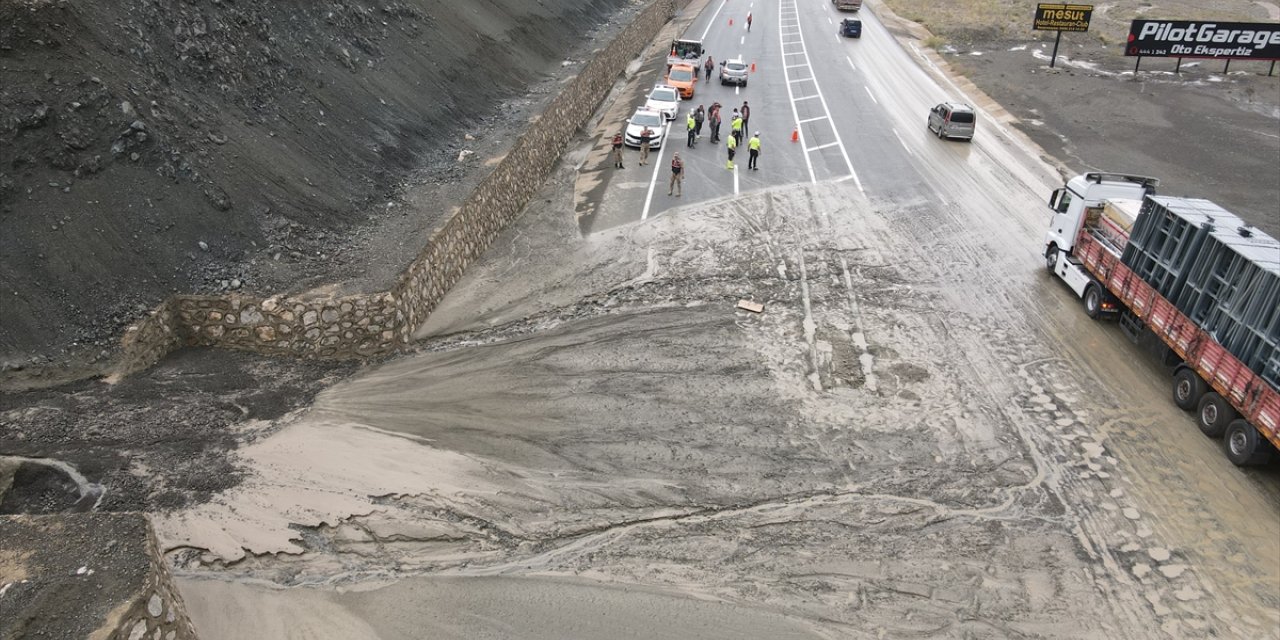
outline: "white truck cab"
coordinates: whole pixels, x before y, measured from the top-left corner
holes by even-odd
[[[1140,176],[1095,172],[1079,175],[1069,180],[1065,186],[1054,191],[1048,203],[1053,215],[1045,239],[1046,248],[1044,255],[1046,268],[1062,279],[1076,295],[1084,299],[1087,315],[1095,318],[1116,311],[1116,306],[1105,288],[1096,283],[1093,277],[1072,253],[1077,238],[1091,211],[1100,212],[1108,202],[1123,203],[1131,218],[1136,218],[1136,209],[1145,195],[1154,192],[1159,183],[1158,179]]]
[[[1094,172],[1080,175],[1070,179],[1064,187],[1055,190],[1047,203],[1053,214],[1050,227],[1045,237],[1046,253],[1046,266],[1052,270],[1059,253],[1070,254],[1078,234],[1084,222],[1087,209],[1101,208],[1105,201],[1117,199],[1140,200],[1147,194],[1153,194],[1159,183],[1159,179],[1140,176]]]

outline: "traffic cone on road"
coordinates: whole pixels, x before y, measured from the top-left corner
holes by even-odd
[[[791,140],[793,143],[798,142],[799,138],[798,131],[798,127],[794,128],[793,127],[793,132],[791,136]]]
[[[731,18],[730,17],[728,22],[729,26],[732,26],[733,24],[733,19]]]
[[[753,62],[750,69],[753,74],[756,70],[756,64],[757,63]]]

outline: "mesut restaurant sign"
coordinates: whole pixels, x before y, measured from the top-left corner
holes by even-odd
[[[1280,24],[1159,20],[1133,20],[1125,50],[1125,56],[1176,57],[1267,60],[1280,60]]]
[[[1033,25],[1033,30],[1080,32],[1088,31],[1090,22],[1093,5],[1073,4],[1057,4],[1039,3],[1037,7]]]

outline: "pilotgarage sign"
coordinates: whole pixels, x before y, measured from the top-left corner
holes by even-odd
[[[1280,23],[1262,23],[1208,22],[1163,20],[1133,20],[1124,55],[1142,57],[1172,57],[1271,60],[1280,60]]]
[[[1093,5],[1074,4],[1057,4],[1039,3],[1037,8],[1033,25],[1033,30],[1046,30],[1076,32],[1088,32]]]

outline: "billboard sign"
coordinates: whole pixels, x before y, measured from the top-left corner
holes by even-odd
[[[1125,50],[1125,56],[1175,57],[1265,60],[1280,60],[1280,24],[1159,20],[1133,20]]]
[[[1046,30],[1076,32],[1088,31],[1090,22],[1093,5],[1073,4],[1059,4],[1039,3],[1037,7],[1033,25],[1033,30]]]

